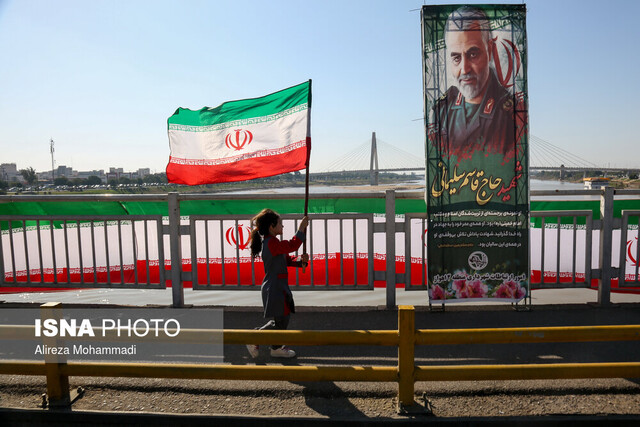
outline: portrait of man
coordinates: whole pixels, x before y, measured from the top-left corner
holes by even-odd
[[[500,83],[493,65],[495,48],[490,23],[484,11],[472,7],[464,6],[452,12],[447,18],[444,29],[444,39],[446,50],[446,67],[448,75],[453,81],[453,85],[437,100],[430,113],[429,139],[443,157],[457,156],[458,160],[471,158],[475,152],[481,151],[485,154],[500,154],[507,161],[514,156],[516,143],[516,133],[514,114],[516,98]]]
[[[475,6],[445,5],[424,5],[421,10],[423,59],[424,111],[427,116],[426,140],[425,199],[428,222],[427,237],[428,280],[430,301],[446,301],[473,298],[519,301],[529,292],[529,146],[527,116],[527,48],[525,5],[486,4]]]

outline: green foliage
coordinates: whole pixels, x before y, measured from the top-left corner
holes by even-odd
[[[88,185],[98,185],[102,184],[102,181],[98,176],[92,175],[85,180],[85,184]]]
[[[61,176],[62,177],[55,178],[54,181],[54,185],[69,185],[70,183],[69,179],[67,177]]]
[[[32,167],[28,167],[19,171],[27,183],[31,185],[37,182],[38,178],[36,172]]]
[[[165,173],[159,173],[155,174],[151,174],[147,175],[142,179],[143,183],[167,183],[168,181]]]

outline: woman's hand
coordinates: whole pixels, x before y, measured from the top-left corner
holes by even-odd
[[[302,232],[306,232],[306,229],[308,225],[309,221],[308,216],[304,216],[300,222],[298,230]]]
[[[309,255],[306,253],[305,253],[301,255],[296,259],[301,263],[301,267],[305,267],[308,266],[309,259]]]

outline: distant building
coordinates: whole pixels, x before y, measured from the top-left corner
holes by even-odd
[[[585,189],[599,189],[608,186],[610,182],[611,178],[601,177],[591,177],[589,178],[584,178],[584,185]]]
[[[80,179],[86,179],[90,177],[91,176],[96,176],[101,179],[102,182],[106,184],[107,180],[104,170],[94,170],[92,171],[83,171],[77,172],[76,177]]]
[[[8,182],[12,182],[16,181],[21,182],[25,182],[22,176],[19,172],[15,163],[4,163],[0,165],[0,180]]]
[[[39,181],[50,181],[51,179],[51,170],[47,171],[41,172],[37,172],[38,180]]]
[[[128,178],[133,180],[135,179],[142,178],[145,176],[150,174],[150,168],[141,168],[134,172],[124,172],[123,168],[110,167],[109,171],[106,175],[107,182],[112,179]]]
[[[60,167],[59,165],[55,172],[55,176],[56,178],[60,177],[73,178],[75,174],[77,174],[78,173],[71,168],[66,166],[62,165]]]

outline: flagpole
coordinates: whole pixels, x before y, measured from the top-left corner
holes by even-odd
[[[305,188],[304,217],[308,215],[309,189],[309,174],[310,156],[311,146],[310,129],[311,105],[312,97],[311,86],[313,80],[309,79],[308,111],[307,128],[307,158],[306,165]],[[308,232],[303,243],[303,254],[307,254],[307,240]],[[306,267],[303,263],[303,273],[305,273]]]
[[[309,165],[307,164],[306,168],[305,189],[305,195],[304,212],[304,216],[307,216],[308,214],[309,191]],[[306,250],[306,240],[305,238],[304,247]]]
[[[305,185],[305,191],[304,212],[304,216],[308,215],[309,188],[309,161],[307,160],[306,170]],[[308,233],[304,232],[307,234],[303,243],[303,254],[307,254],[307,239]],[[305,273],[306,267],[304,263],[302,267],[302,272]]]

